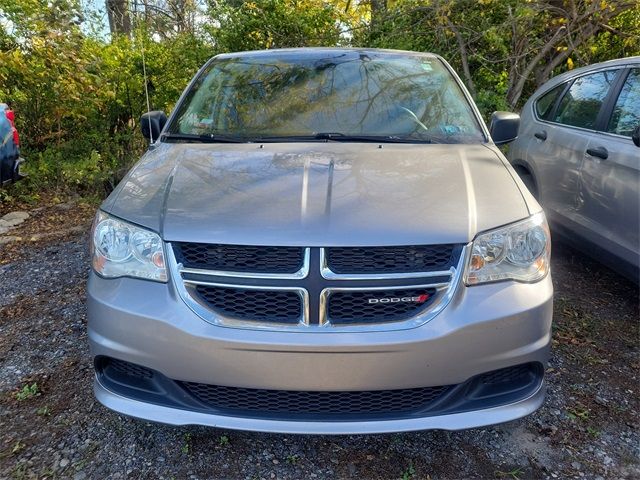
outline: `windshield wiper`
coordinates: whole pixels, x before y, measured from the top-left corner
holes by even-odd
[[[355,142],[386,143],[434,143],[433,139],[422,137],[421,138],[408,136],[388,135],[352,135],[335,132],[320,132],[307,135],[286,135],[264,136],[239,136],[224,134],[195,134],[173,133],[166,133],[161,136],[161,141],[168,142],[186,142],[209,143],[257,143],[262,142],[267,143],[271,142],[275,143],[282,142],[312,142],[316,141]]]
[[[311,141],[325,141],[348,142],[361,142],[384,143],[433,143],[431,139],[405,137],[390,135],[352,135],[335,132],[321,132],[308,135],[263,136],[251,138],[254,142],[285,142],[296,141],[300,142]]]
[[[161,141],[176,142],[187,142],[210,143],[247,143],[252,140],[248,138],[229,135],[207,134],[194,134],[172,133],[166,133],[161,136]]]

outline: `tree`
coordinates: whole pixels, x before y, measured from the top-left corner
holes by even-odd
[[[292,47],[338,45],[341,41],[341,23],[346,18],[344,12],[335,5],[319,0],[255,0],[251,2],[224,1],[216,2],[208,12],[212,21],[207,28],[219,51],[235,51]]]
[[[386,0],[370,0],[371,18],[371,29],[375,30],[380,22],[383,22],[387,7],[387,3]]]
[[[131,32],[131,24],[129,12],[128,0],[105,0],[110,30],[112,36],[121,35],[130,36]]]
[[[546,81],[560,69],[569,68],[576,64],[588,64],[598,57],[599,45],[612,45],[615,41],[612,34],[629,40],[621,43],[617,51],[607,50],[606,58],[639,53],[640,5],[636,0],[448,0],[399,0],[388,7],[383,21],[378,24],[372,22],[370,31],[358,37],[357,42],[378,46],[432,51],[443,55],[462,73],[465,83],[483,109],[496,108],[516,108],[524,96]]]
[[[524,15],[532,19],[545,19],[550,27],[540,35],[536,42],[532,42],[530,33],[533,26],[530,20],[521,21],[521,18],[509,11],[508,22],[512,30],[511,53],[507,58],[512,65],[509,71],[510,81],[507,93],[507,103],[513,108],[521,98],[526,83],[534,72],[537,87],[547,81],[552,75],[555,69],[564,63],[573,55],[583,55],[582,53],[592,40],[604,31],[611,28],[608,24],[617,17],[633,8],[640,8],[638,2],[634,0],[629,1],[621,0],[607,2],[594,0],[582,2],[574,0],[565,1],[552,0],[548,1],[540,1],[532,5],[532,15]],[[585,64],[589,63],[588,56],[584,55]],[[533,46],[535,53],[530,53]]]
[[[188,33],[192,35],[197,35],[198,19],[203,19],[206,8],[204,2],[200,0],[139,0],[139,6],[136,4],[136,10],[140,9],[143,14],[138,16],[145,24],[148,31],[153,33],[163,38],[171,38],[178,34]]]

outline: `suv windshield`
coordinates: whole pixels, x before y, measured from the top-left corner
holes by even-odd
[[[199,76],[181,104],[166,137],[180,140],[197,139],[283,141],[299,139],[363,140],[374,139],[393,141],[470,143],[484,142],[484,136],[470,105],[455,79],[439,59],[431,55],[366,51],[334,52],[329,51],[285,52],[272,51],[267,53],[226,56],[215,58]]]

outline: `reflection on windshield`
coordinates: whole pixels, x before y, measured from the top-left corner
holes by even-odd
[[[452,76],[437,58],[424,55],[349,51],[345,52],[274,52],[216,59],[199,78],[180,106],[175,120],[169,129],[170,133],[197,135],[231,135],[245,138],[256,137],[319,137],[328,133],[337,136],[374,136],[436,141],[483,142],[483,136],[469,104]]]

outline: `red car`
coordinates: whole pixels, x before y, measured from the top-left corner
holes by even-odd
[[[24,162],[20,155],[20,151],[19,146],[20,144],[18,131],[15,126],[15,114],[6,103],[0,103],[0,187],[19,180],[24,177],[20,172],[20,165]]]

